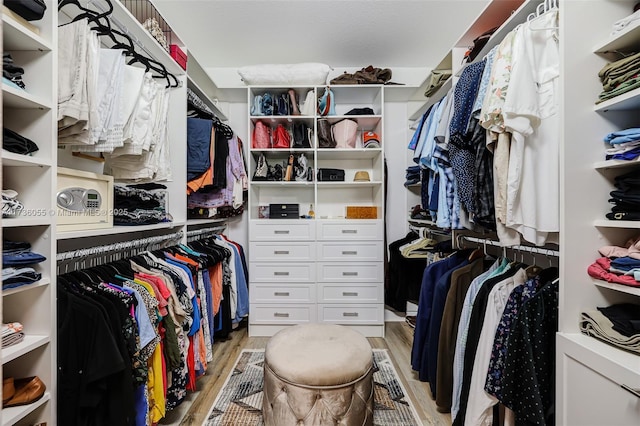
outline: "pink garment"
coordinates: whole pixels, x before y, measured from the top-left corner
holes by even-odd
[[[601,257],[588,267],[588,273],[591,277],[609,282],[614,283],[637,287],[640,287],[640,282],[636,281],[633,276],[622,275],[610,272],[609,271],[611,260],[606,257]]]
[[[631,239],[626,242],[624,247],[616,246],[604,246],[599,249],[599,253],[603,256],[610,258],[625,257],[627,256],[636,259],[640,260],[640,236],[633,239]]]

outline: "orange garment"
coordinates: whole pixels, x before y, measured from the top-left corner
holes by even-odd
[[[201,326],[197,333],[197,334],[199,341],[199,353],[198,355],[204,371],[206,372],[207,367],[206,352],[207,352],[206,347],[203,328],[201,322]]]
[[[213,127],[212,130],[210,146],[210,167],[203,174],[187,183],[187,194],[190,194],[206,186],[213,185],[213,167],[215,155],[215,127]]]
[[[175,258],[180,260],[191,265],[195,266],[196,268],[199,267],[200,264],[192,259],[186,256],[185,256],[178,253],[174,254],[174,256]]]
[[[213,297],[213,301],[214,315],[218,314],[220,308],[220,304],[222,297],[222,263],[218,262],[213,266],[209,268],[209,275],[212,291]]]

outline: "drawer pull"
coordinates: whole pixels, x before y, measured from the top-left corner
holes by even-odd
[[[288,292],[274,292],[274,296],[288,296],[291,294]]]
[[[358,296],[358,293],[356,292],[342,292],[343,296]]]
[[[355,229],[343,229],[341,232],[344,234],[356,234],[357,232],[357,230]]]
[[[635,396],[639,398],[640,398],[640,389],[635,389],[625,384],[621,384],[621,387]]]
[[[288,318],[289,317],[289,313],[283,313],[275,312],[274,315],[274,317]]]
[[[277,255],[288,255],[290,252],[287,250],[274,250],[274,254]]]
[[[346,271],[341,274],[344,276],[358,276],[358,272],[346,272]]]
[[[288,234],[291,232],[288,230],[274,230],[274,234]]]
[[[342,251],[342,255],[357,255],[357,251],[353,250],[354,251]]]
[[[358,317],[358,312],[343,312],[343,317]]]
[[[275,271],[274,274],[276,276],[288,276],[289,274],[289,272],[281,272]]]

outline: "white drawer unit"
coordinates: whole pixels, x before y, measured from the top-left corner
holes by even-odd
[[[319,242],[317,246],[317,261],[341,261],[348,262],[379,261],[383,261],[383,243],[380,241],[364,241],[360,242]]]
[[[316,289],[314,284],[306,283],[301,283],[285,285],[256,283],[251,287],[250,298],[250,303],[315,303],[316,299]]]
[[[251,241],[293,241],[314,240],[316,235],[315,224],[310,220],[289,220],[250,220]]]
[[[315,282],[316,268],[315,263],[277,263],[250,263],[249,270],[250,276],[252,281],[257,282]]]
[[[323,322],[339,324],[379,324],[384,322],[384,308],[382,304],[373,304],[369,305],[359,304],[318,304],[318,321]]]
[[[383,266],[381,262],[367,262],[349,263],[345,262],[337,263],[328,263],[318,262],[318,282],[382,282],[384,277]]]
[[[314,261],[316,247],[315,243],[309,242],[251,242],[250,245],[249,257],[251,262],[274,261]]]
[[[296,324],[316,322],[317,313],[315,304],[284,305],[262,304],[251,304],[250,309],[250,314],[251,322],[255,324]]]
[[[382,283],[352,283],[348,284],[342,283],[318,283],[318,303],[384,303],[384,289]]]
[[[320,220],[318,223],[318,240],[348,240],[352,241],[359,240],[383,240],[383,228],[381,220],[360,220],[338,221],[324,221]]]

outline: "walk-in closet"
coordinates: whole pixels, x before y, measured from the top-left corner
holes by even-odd
[[[640,206],[640,7],[638,0],[243,0],[5,0],[2,6],[2,263],[2,426],[162,426],[499,425],[632,426],[640,424]]]

